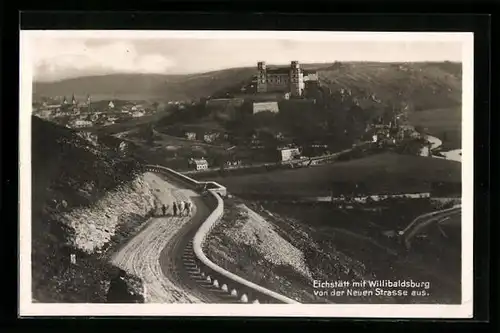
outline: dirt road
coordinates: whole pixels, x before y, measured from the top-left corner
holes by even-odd
[[[193,256],[191,240],[198,229],[210,212],[198,194],[178,184],[166,181],[163,176],[151,173],[145,173],[145,179],[152,187],[159,201],[167,206],[167,217],[158,216],[151,219],[143,230],[114,255],[112,259],[113,264],[125,270],[142,278],[145,282],[145,303],[227,303],[228,301],[219,291],[206,284],[201,276],[197,273],[192,262]],[[194,204],[193,216],[172,217],[172,205],[174,200],[191,200]]]

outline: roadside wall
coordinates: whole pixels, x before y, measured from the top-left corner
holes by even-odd
[[[217,287],[235,297],[239,298],[242,303],[286,303],[295,304],[299,302],[262,287],[238,276],[222,268],[214,263],[207,257],[203,251],[203,245],[208,235],[220,220],[223,214],[224,206],[222,196],[218,193],[217,189],[210,189],[202,194],[207,206],[212,209],[211,213],[198,230],[193,240],[193,249],[196,259],[196,265],[203,277]],[[183,182],[189,187],[197,191],[201,191],[205,186],[205,182],[199,182],[180,173],[168,168],[156,165],[146,165],[144,170],[165,174]],[[214,182],[207,182],[209,183],[219,185]]]

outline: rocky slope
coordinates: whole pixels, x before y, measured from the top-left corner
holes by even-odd
[[[304,303],[393,303],[432,303],[447,304],[460,302],[460,247],[454,240],[460,239],[460,223],[446,229],[446,237],[442,237],[437,229],[431,227],[419,236],[419,247],[406,252],[397,241],[386,235],[386,230],[399,230],[416,216],[433,209],[432,205],[425,200],[418,203],[402,202],[394,209],[356,210],[335,209],[331,205],[317,206],[277,205],[246,202],[234,198],[225,201],[225,213],[222,220],[209,236],[205,249],[208,257],[222,267],[255,283]],[[333,282],[343,281],[351,283],[355,281],[410,280],[428,283],[429,287],[404,288],[410,295],[385,295],[369,294],[364,296],[343,294],[328,297],[317,293],[326,290],[346,291],[350,288],[314,288],[315,280]],[[351,289],[375,291],[371,287],[356,288]],[[422,294],[412,295],[414,291]]]
[[[143,180],[139,165],[123,151],[118,150],[120,140],[106,139],[60,127],[33,117],[32,124],[32,283],[33,297],[42,302],[105,302],[110,279],[116,272],[116,268],[108,263],[107,255],[140,228],[142,223],[149,217],[155,205],[155,200],[151,189]],[[134,287],[136,279],[132,276],[126,276],[131,288],[140,289],[140,284]],[[71,264],[71,254],[75,255],[76,263]]]

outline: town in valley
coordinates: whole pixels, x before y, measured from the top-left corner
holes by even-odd
[[[323,63],[295,55],[266,58],[261,54],[241,62],[227,60],[228,65],[181,74],[152,69],[147,73],[126,71],[73,76],[47,80],[34,78],[32,105],[32,295],[34,303],[232,303],[461,304],[462,281],[461,232],[462,177],[462,63],[443,47],[444,59],[430,59],[387,61],[368,57],[366,61],[338,59],[325,53]],[[210,41],[185,40],[173,51],[176,41],[158,42],[169,56],[183,54],[175,64],[194,58],[192,50],[203,47],[208,62],[218,59]],[[131,41],[127,47],[137,58],[150,44]],[[416,42],[417,49],[438,48],[430,42]],[[80,42],[92,50],[112,46]],[[397,281],[376,286],[358,281]],[[400,282],[419,281],[418,287]]]

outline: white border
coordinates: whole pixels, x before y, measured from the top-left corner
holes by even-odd
[[[291,317],[299,316],[310,317],[359,317],[390,318],[472,318],[473,314],[473,80],[473,33],[462,33],[338,32],[329,32],[239,31],[62,31],[20,31],[20,125],[19,134],[20,150],[19,154],[20,190],[20,275],[19,316],[206,316]],[[221,304],[132,304],[124,305],[102,304],[54,304],[32,303],[31,294],[31,131],[32,69],[30,38],[49,37],[81,38],[130,39],[174,38],[260,39],[280,39],[318,41],[371,41],[375,40],[407,42],[414,41],[425,41],[462,42],[463,47],[462,56],[463,69],[462,86],[462,257],[462,305],[417,305],[321,304],[278,305],[258,304],[225,305]]]

